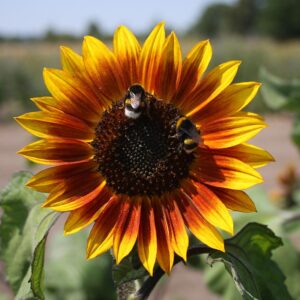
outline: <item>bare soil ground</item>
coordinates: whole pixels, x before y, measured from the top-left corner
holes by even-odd
[[[296,148],[290,140],[290,135],[292,124],[292,117],[288,115],[276,116],[272,116],[265,117],[269,127],[265,129],[255,138],[251,142],[256,145],[262,147],[271,153],[277,161],[261,169],[261,171],[265,179],[264,186],[269,192],[278,188],[277,177],[280,172],[290,165],[294,165],[299,173],[300,167],[300,155]],[[151,300],[157,299],[162,300],[184,299],[193,300],[199,299],[214,300],[219,298],[208,291],[203,281],[200,273],[192,270],[188,270],[181,265],[177,265],[174,269],[169,279],[155,289],[151,297]],[[24,130],[14,123],[0,124],[0,188],[5,186],[13,173],[23,169],[28,169],[24,159],[16,154],[17,151],[31,141],[31,137]],[[0,294],[2,294],[7,288],[3,281],[4,275],[0,264]]]

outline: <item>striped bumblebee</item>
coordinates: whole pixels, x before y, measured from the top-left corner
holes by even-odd
[[[139,118],[143,111],[146,109],[147,105],[147,94],[141,85],[136,84],[129,87],[128,91],[125,96],[124,101],[124,108],[125,116],[129,118],[135,119]]]
[[[194,124],[187,118],[182,116],[177,120],[176,127],[177,136],[182,143],[183,148],[186,153],[192,153],[198,146],[201,140],[200,133]]]

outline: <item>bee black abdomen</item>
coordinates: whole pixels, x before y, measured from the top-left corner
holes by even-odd
[[[184,150],[188,153],[191,153],[197,149],[198,145],[198,143],[194,141],[194,140],[187,137],[185,137],[183,144],[184,144],[183,146]]]

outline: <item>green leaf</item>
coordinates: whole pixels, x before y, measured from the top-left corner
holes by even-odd
[[[31,271],[32,273],[30,281],[31,283],[31,289],[34,295],[40,299],[44,299],[44,295],[42,285],[42,280],[44,273],[44,264],[45,250],[45,246],[47,237],[47,233],[44,237],[38,244],[34,251],[32,264],[31,265]]]
[[[117,265],[114,265],[112,269],[112,274],[114,282],[116,286],[119,286],[125,283],[133,280],[142,279],[146,276],[148,275],[148,273],[142,265],[136,262],[140,260],[137,257],[137,251],[133,251],[130,255],[123,259],[122,262]]]
[[[293,125],[292,132],[292,138],[294,142],[297,146],[299,149],[300,147],[300,116],[298,116],[295,120]],[[300,102],[299,105],[300,107]]]
[[[269,199],[267,193],[261,187],[257,187],[248,190],[247,192],[256,203],[257,213],[244,214],[240,213],[233,213],[234,221],[236,229],[238,230],[254,219],[259,223],[266,224],[275,232],[284,238],[285,236],[283,248],[282,246],[275,250],[272,258],[279,266],[281,270],[287,278],[285,283],[293,299],[300,299],[300,285],[297,283],[300,279],[300,255],[296,248],[292,246],[288,239],[287,234],[298,234],[300,228],[298,219],[299,213],[299,207],[295,209],[283,211],[273,205]],[[212,268],[207,268],[206,266],[204,273],[205,279],[210,289],[221,296],[222,300],[242,299],[239,294],[231,277],[222,264],[217,264]],[[296,189],[293,195],[294,200],[300,204],[300,192]],[[289,256],[289,260],[285,259]]]
[[[299,253],[295,247],[292,242],[287,239],[284,239],[284,247],[280,247],[274,254],[273,258],[278,264],[283,273],[287,275],[286,284],[291,295],[293,299],[300,299],[300,284],[299,286],[300,278],[300,257]]]
[[[84,230],[72,235],[63,235],[63,228],[55,228],[55,235],[51,235],[51,238],[47,246],[47,262],[45,266],[45,298],[48,300],[55,300],[59,299],[70,300],[115,300],[116,298],[114,283],[111,276],[112,264],[112,259],[111,255],[107,254],[102,255],[91,260],[86,260],[86,243],[88,235],[88,231]]]
[[[8,246],[11,240],[13,235],[22,232],[25,223],[30,210],[36,204],[42,202],[45,197],[43,194],[36,192],[24,187],[24,186],[31,176],[30,172],[19,172],[13,176],[11,181],[0,193],[0,206],[3,210],[3,214],[1,223],[0,242],[0,257],[3,257]]]
[[[15,257],[19,262],[25,259],[22,255],[24,250],[30,253],[30,256],[26,258],[30,263],[28,267],[27,273],[29,273],[29,280],[23,280],[19,288],[16,299],[24,299],[24,295],[31,295],[31,294],[39,299],[44,299],[44,298],[41,286],[43,285],[43,274],[44,260],[41,259],[44,257],[46,237],[50,229],[59,216],[57,213],[52,212],[40,207],[40,203],[32,208],[28,216],[28,218],[25,224],[22,236],[18,239],[20,243],[20,247],[16,252]],[[11,259],[7,264],[12,266],[11,272],[16,272],[15,267],[15,259]],[[23,249],[19,254],[18,252],[19,249]]]
[[[25,185],[32,175],[28,172],[21,172],[13,176],[12,180],[4,190],[0,194],[0,206],[3,210],[0,238],[0,255],[6,266],[6,278],[16,295],[16,299],[29,299],[35,296],[43,300],[41,285],[43,270],[43,254],[45,247],[45,243],[39,243],[42,241],[57,218],[58,214],[52,212],[39,206],[44,199],[45,195],[28,189]]]
[[[226,271],[225,272],[224,265],[222,264],[215,264],[212,268],[206,269],[206,272],[204,273],[205,277],[205,281],[208,286],[213,292],[222,296],[221,299],[226,300],[230,300],[234,299],[237,300],[241,298],[241,296],[236,288],[233,280],[232,279],[230,274]]]
[[[276,111],[284,109],[291,111],[296,111],[300,112],[300,81],[296,79],[292,80],[285,80],[273,75],[262,68],[260,71],[260,79],[263,83],[261,90],[264,100],[268,107]]]
[[[266,226],[255,223],[250,223],[243,228],[239,233],[232,238],[225,241],[226,253],[216,252],[209,256],[210,265],[221,261],[225,264],[226,269],[232,277],[238,290],[245,299],[292,299],[284,283],[285,278],[277,265],[271,258],[273,250],[282,245],[282,241]]]

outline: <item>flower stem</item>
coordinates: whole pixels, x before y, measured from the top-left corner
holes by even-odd
[[[158,282],[164,274],[164,271],[159,267],[157,267],[154,272],[153,276],[148,277],[145,281],[142,286],[136,293],[136,298],[140,300],[148,299],[147,298],[153,289]],[[197,245],[199,246],[194,246],[188,249],[187,254],[187,258],[191,257],[192,256],[203,254],[208,254],[218,251],[203,245]],[[175,258],[174,265],[178,263],[183,261],[180,257],[176,256]]]
[[[137,297],[135,295],[137,288],[135,281],[129,281],[118,286],[117,289],[117,299],[120,300],[130,300],[137,299]]]

